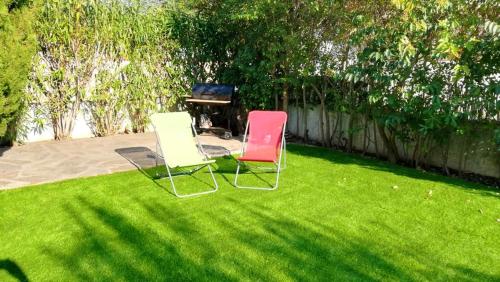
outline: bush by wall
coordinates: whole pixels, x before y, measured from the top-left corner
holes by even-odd
[[[143,132],[149,116],[156,107],[157,101],[161,101],[165,108],[170,107],[183,92],[185,87],[177,65],[172,63],[177,45],[165,35],[164,30],[168,17],[164,6],[146,1],[135,1],[128,3],[117,0],[110,1],[90,0],[48,0],[43,3],[36,23],[39,46],[39,51],[35,59],[28,92],[28,103],[36,105],[37,109],[32,112],[38,115],[36,119],[40,121],[49,120],[56,140],[70,137],[77,116],[82,109],[82,104],[87,105],[86,109],[90,114],[93,132],[97,137],[116,133],[120,127],[126,112],[132,122],[133,132]]]
[[[32,25],[35,9],[29,1],[0,0],[0,145],[5,144],[9,144],[16,139],[18,122],[23,111],[24,88],[26,84],[30,67],[32,57],[35,51],[35,37]]]
[[[326,147],[332,147],[333,123],[328,112],[337,112],[353,117],[349,121],[346,138],[346,150],[353,150],[353,137],[359,130],[356,118],[362,118],[376,129],[389,160],[393,162],[407,161],[406,156],[401,155],[400,144],[412,148],[410,161],[417,167],[435,146],[441,146],[445,155],[452,137],[458,135],[473,138],[478,124],[492,132],[490,139],[500,151],[500,71],[500,30],[497,4],[493,1],[475,1],[451,0],[435,2],[397,0],[393,1],[253,1],[249,2],[226,1],[190,0],[173,16],[172,35],[180,42],[189,74],[197,79],[238,84],[243,103],[249,108],[281,108],[286,111],[291,103],[306,109],[312,105],[319,105],[320,142]]]

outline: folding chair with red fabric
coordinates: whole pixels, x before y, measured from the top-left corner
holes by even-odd
[[[265,190],[274,190],[278,188],[280,170],[286,168],[286,151],[285,128],[287,120],[287,113],[280,111],[251,111],[249,114],[242,146],[241,156],[237,159],[238,163],[234,184],[238,188],[256,189]],[[248,162],[273,163],[276,167],[276,181],[274,187],[257,187],[239,186],[237,182],[241,164]],[[284,157],[284,167],[281,169],[281,164]]]

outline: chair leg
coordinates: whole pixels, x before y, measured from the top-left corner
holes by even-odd
[[[237,160],[238,164],[235,177],[234,185],[236,188],[245,189],[266,190],[274,190],[278,189],[279,180],[280,172],[281,170],[286,168],[286,143],[284,140],[282,144],[282,149],[280,153],[279,160],[279,161],[276,165],[277,170],[276,171],[276,178],[275,185],[271,187],[260,187],[242,186],[238,185],[237,181],[241,164],[241,161]],[[284,162],[284,166],[283,168],[281,167],[282,161],[283,160]],[[284,160],[283,159],[284,156]]]
[[[211,168],[210,164],[207,164],[210,174],[215,186],[216,187],[212,190],[201,192],[188,194],[184,194],[184,195],[177,192],[173,179],[173,175],[172,175],[168,166],[167,164],[166,166],[167,170],[171,184],[173,190],[175,195],[180,198],[184,198],[207,194],[216,192],[218,189],[218,184],[216,181],[215,177]],[[194,173],[201,169],[202,167],[201,168],[193,170],[188,174]]]
[[[284,164],[282,168],[280,169],[282,170],[286,169],[287,165],[287,161],[286,163],[287,157],[286,142],[285,140],[283,145],[284,147],[284,148],[282,152],[283,154],[283,164]]]
[[[243,189],[265,190],[274,190],[278,189],[278,184],[280,172],[280,164],[277,165],[276,182],[274,183],[276,184],[271,187],[260,187],[244,186],[240,186],[237,182],[239,174],[240,167],[241,165],[241,161],[238,161],[238,164],[235,177],[234,185],[236,188]]]

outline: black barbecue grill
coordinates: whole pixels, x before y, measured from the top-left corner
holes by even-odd
[[[192,86],[192,99],[188,99],[187,101],[194,102],[208,103],[223,104],[229,104],[232,98],[235,91],[235,86],[227,84],[210,84],[206,83],[206,84],[199,83]]]
[[[208,117],[212,126],[210,129],[199,129],[203,131],[207,130],[228,138],[229,136],[239,134],[236,117],[237,109],[239,105],[234,85],[224,84],[201,83],[193,84],[191,97],[187,97],[186,102],[191,106],[190,109],[191,114],[195,117],[198,128],[202,121],[202,115],[206,118]]]

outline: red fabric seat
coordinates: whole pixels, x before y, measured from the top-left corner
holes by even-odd
[[[243,161],[266,162],[276,162],[279,156],[283,132],[287,117],[287,113],[280,111],[253,111],[249,113],[248,120],[248,140],[243,155],[237,159]]]

